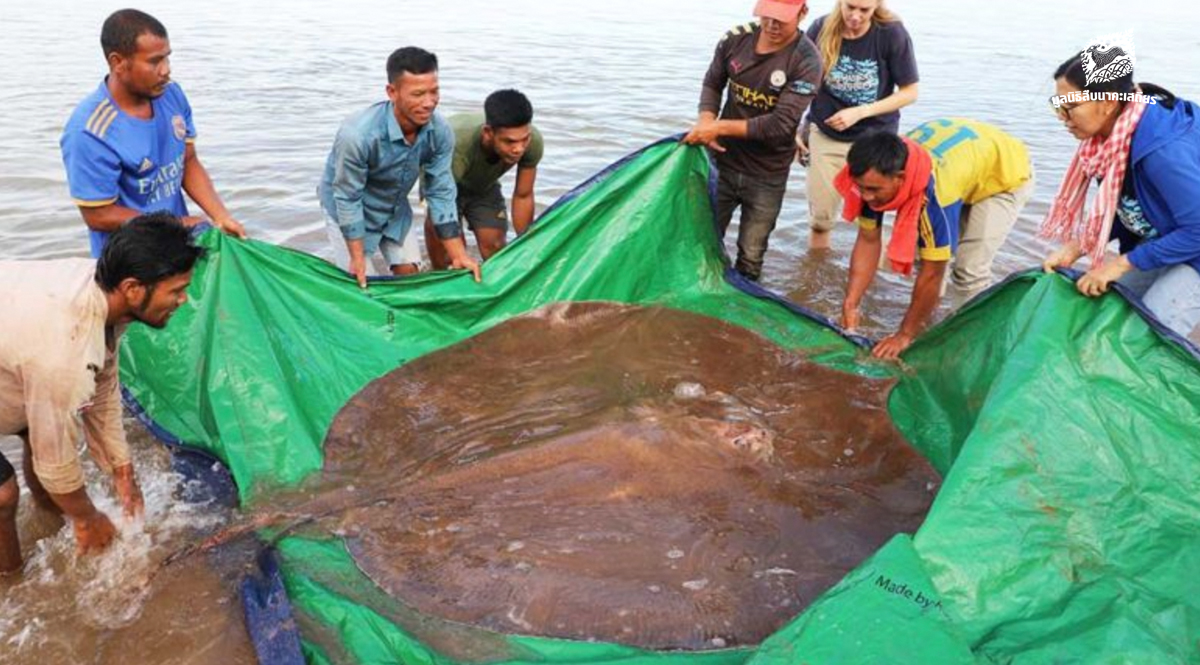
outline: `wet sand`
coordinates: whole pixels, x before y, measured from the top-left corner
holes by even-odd
[[[698,649],[757,643],[792,617],[897,532],[914,532],[927,512],[939,482],[936,472],[893,429],[883,405],[890,383],[837,373],[806,362],[744,329],[680,311],[587,304],[551,307],[409,364],[370,384],[349,402],[332,425],[327,441],[326,488],[354,482],[356,494],[388,499],[345,511],[338,526],[361,569],[385,591],[425,614],[501,632],[611,641],[644,647]]]

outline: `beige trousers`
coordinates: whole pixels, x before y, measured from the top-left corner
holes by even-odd
[[[842,199],[834,186],[834,178],[845,165],[846,157],[852,143],[834,140],[826,136],[814,125],[811,130],[809,138],[810,162],[807,170],[806,183],[810,229],[820,231],[830,231],[841,217]]]
[[[951,308],[956,309],[993,283],[992,268],[995,256],[1005,241],[1019,216],[1020,212],[1031,196],[1035,187],[1035,180],[1032,173],[1030,179],[1016,190],[997,194],[965,208],[960,219],[960,234],[958,247],[949,271],[948,290]]]

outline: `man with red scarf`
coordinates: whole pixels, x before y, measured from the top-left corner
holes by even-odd
[[[860,224],[850,263],[850,276],[840,324],[850,331],[859,326],[861,301],[874,278],[882,250],[882,225],[884,213],[892,210],[896,216],[886,254],[893,269],[909,276],[917,257],[921,258],[910,304],[898,331],[880,341],[872,351],[877,358],[896,359],[926,327],[940,300],[948,266],[951,262],[950,283],[954,304],[958,306],[992,284],[992,262],[1033,190],[1033,171],[1025,145],[992,125],[960,119],[945,119],[926,122],[902,138],[889,133],[872,134],[855,141],[847,156],[847,165],[834,181],[844,200],[843,218]]]

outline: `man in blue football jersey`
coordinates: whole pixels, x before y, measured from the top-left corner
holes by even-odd
[[[244,227],[227,211],[194,148],[195,130],[190,106],[181,88],[170,80],[170,44],[165,27],[153,17],[132,8],[110,14],[102,27],[101,43],[110,71],[98,88],[78,105],[67,124],[60,142],[70,192],[90,232],[92,257],[98,257],[110,232],[132,217],[155,210],[167,210],[193,226],[205,218],[189,216],[183,193],[197,203],[214,225],[231,235],[245,237]]]

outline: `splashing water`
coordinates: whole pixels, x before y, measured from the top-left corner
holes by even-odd
[[[204,632],[204,622],[226,625],[226,616],[207,615],[193,600],[208,591],[217,605],[234,606],[232,589],[222,589],[216,576],[202,574],[203,561],[189,567],[187,574],[198,580],[207,578],[208,590],[192,586],[184,592],[172,578],[184,574],[164,575],[162,581],[155,580],[165,556],[228,521],[228,511],[209,504],[189,504],[175,498],[184,479],[169,469],[168,454],[134,423],[127,423],[140,486],[145,500],[145,515],[138,519],[126,519],[107,479],[84,455],[85,477],[89,494],[97,509],[108,515],[120,534],[102,554],[78,556],[72,528],[36,506],[27,490],[22,492],[18,523],[26,562],[23,574],[0,580],[0,662],[76,662],[94,653],[94,662],[128,662],[128,652],[115,646],[127,641],[146,643],[144,634],[160,633],[164,639],[179,639],[188,631]],[[176,611],[145,613],[150,604],[174,606]]]

